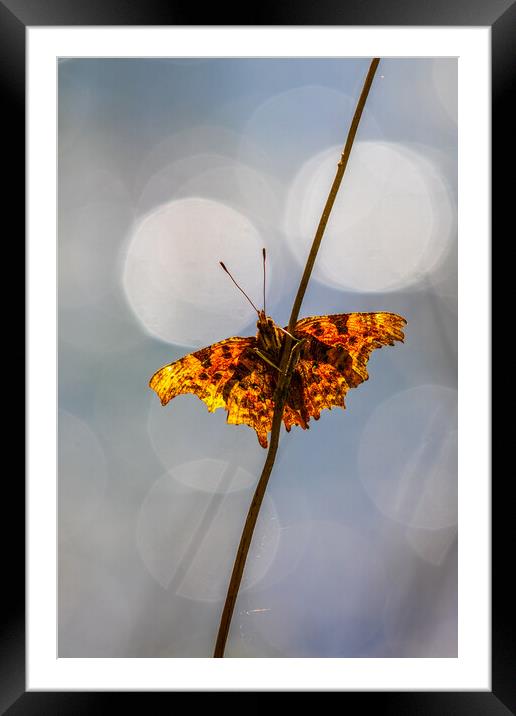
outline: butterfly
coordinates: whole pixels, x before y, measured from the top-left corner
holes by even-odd
[[[286,334],[294,341],[294,363],[282,418],[287,431],[295,424],[306,430],[311,417],[318,421],[322,410],[336,406],[344,408],[346,393],[368,379],[367,363],[372,350],[404,340],[403,327],[407,321],[401,316],[390,312],[348,313],[307,317],[297,321],[292,336],[265,312],[265,252],[264,248],[264,309],[260,311],[235,281],[223,263],[222,267],[258,313],[256,337],[231,337],[189,354],[159,369],[151,378],[149,384],[164,405],[179,394],[193,393],[205,402],[210,412],[225,407],[229,424],[245,424],[255,430],[260,445],[267,449],[274,411],[274,397],[280,374],[280,360]]]

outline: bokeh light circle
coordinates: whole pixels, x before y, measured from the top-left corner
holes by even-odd
[[[296,171],[304,157],[311,155],[334,142],[344,141],[345,127],[349,125],[352,119],[356,102],[354,98],[339,89],[317,83],[313,83],[288,89],[269,96],[253,112],[247,122],[243,137],[251,136],[254,144],[261,149],[268,158],[268,165],[274,167],[275,174],[286,178]],[[381,129],[367,105],[362,116],[360,129],[362,137],[382,136]],[[354,83],[356,78],[356,68],[348,67],[350,71],[349,80]],[[340,76],[338,83],[340,87],[345,86],[344,78]]]
[[[379,510],[393,520],[412,527],[434,530],[454,525],[457,521],[457,393],[454,389],[437,385],[422,385],[396,394],[378,406],[369,419],[363,431],[358,456],[358,464],[362,483],[367,493]]]
[[[201,458],[201,459],[184,463],[176,467],[172,474],[181,483],[191,488],[210,493],[226,493],[248,488],[256,482],[256,477],[240,465],[232,465],[226,461],[209,458]]]
[[[435,565],[441,565],[448,555],[457,538],[457,524],[439,529],[426,529],[407,526],[405,533],[405,537],[408,544],[419,557],[429,563]]]
[[[228,155],[212,152],[194,153],[184,158],[177,158],[151,175],[146,182],[138,202],[140,213],[145,214],[170,201],[172,190],[174,200],[192,197],[202,197],[223,203],[242,213],[256,225],[264,226],[269,230],[273,227],[277,227],[277,221],[283,209],[283,185],[273,176],[256,170],[252,165],[241,162]]]
[[[188,197],[161,206],[141,220],[134,232],[127,250],[123,272],[123,282],[127,298],[134,312],[149,333],[163,340],[180,345],[199,346],[232,335],[250,323],[256,314],[219,266],[219,261],[223,260],[247,293],[259,304],[262,293],[261,250],[264,244],[259,232],[246,216],[223,203],[200,197]]]
[[[164,475],[152,485],[140,508],[136,531],[138,551],[149,572],[161,586],[189,599],[208,602],[221,600],[225,595],[240,534],[251,496],[249,489],[222,494],[211,494],[207,491],[188,488],[182,482],[179,472],[191,475],[197,471],[202,473],[214,466],[201,459],[186,465],[182,465]],[[266,573],[274,558],[280,540],[280,531],[273,501],[266,495],[255,532],[241,588],[245,590],[260,580]],[[223,475],[225,466],[218,466]]]
[[[332,211],[314,271],[315,279],[340,289],[363,291],[381,291],[396,290],[417,282],[436,269],[447,252],[454,227],[454,214],[450,192],[436,164],[415,149],[399,143],[370,141],[355,143],[348,165],[345,179]],[[316,155],[306,162],[291,184],[284,220],[285,232],[294,256],[299,259],[304,256],[318,224],[342,148],[335,146]]]

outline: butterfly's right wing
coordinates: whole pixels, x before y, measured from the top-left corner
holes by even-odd
[[[384,312],[362,313],[356,313],[316,316],[302,319],[296,324],[295,333],[297,337],[315,339],[319,343],[330,349],[336,348],[344,350],[351,358],[351,369],[355,375],[348,375],[351,387],[368,379],[368,375],[366,367],[369,357],[372,351],[383,346],[394,345],[394,341],[404,341],[403,327],[406,323],[406,319],[395,313]]]
[[[293,375],[284,417],[287,430],[295,423],[305,428],[310,418],[318,419],[322,410],[334,406],[345,407],[344,399],[348,390],[368,379],[366,364],[372,351],[386,345],[394,345],[394,341],[403,341],[404,335],[402,330],[407,320],[397,314],[384,312],[371,313],[355,313],[318,316],[301,319],[295,326],[295,336],[305,341]]]

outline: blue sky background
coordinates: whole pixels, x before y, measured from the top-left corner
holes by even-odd
[[[62,59],[59,63],[59,656],[210,657],[241,527],[266,454],[248,426],[227,426],[222,409],[211,415],[195,396],[180,396],[163,409],[147,382],[156,369],[199,347],[232,335],[254,335],[256,315],[217,265],[222,259],[255,302],[261,302],[261,247],[268,249],[267,311],[278,323],[286,323],[308,251],[368,66],[368,59],[322,59]],[[327,411],[306,432],[296,428],[283,436],[248,561],[225,655],[237,657],[455,657],[457,650],[457,261],[457,65],[455,59],[387,59],[380,63],[345,177],[300,315],[389,310],[406,316],[406,342],[374,353],[369,362],[370,380],[348,394],[347,409]]]

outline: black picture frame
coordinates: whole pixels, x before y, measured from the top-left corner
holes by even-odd
[[[345,3],[325,1],[316,4],[274,5],[267,3],[247,8],[247,13],[228,11],[217,4],[201,9],[190,4],[152,0],[102,0],[0,0],[0,45],[2,52],[0,75],[4,130],[4,146],[12,149],[12,159],[4,163],[6,207],[15,221],[9,244],[15,251],[15,266],[24,265],[25,165],[25,39],[27,26],[108,25],[281,25],[490,26],[492,33],[492,199],[493,233],[501,237],[502,227],[511,225],[507,215],[514,201],[509,195],[514,181],[506,182],[501,170],[514,147],[513,116],[509,110],[510,88],[514,81],[516,22],[516,3],[512,0],[436,0],[427,4],[410,0],[392,0],[388,3],[377,0],[349,0]],[[463,692],[343,692],[344,705],[378,709],[382,714],[500,716],[516,712],[516,673],[514,613],[512,591],[509,587],[511,530],[509,489],[510,477],[508,473],[492,483],[492,691]],[[116,705],[111,692],[25,692],[25,499],[24,479],[20,467],[4,472],[5,502],[14,518],[9,525],[4,523],[4,569],[3,594],[6,605],[2,612],[0,644],[0,712],[15,716],[23,714],[60,714],[103,713],[119,705],[118,698],[129,695],[115,691]],[[23,321],[16,321],[11,312],[11,345],[24,346]],[[9,405],[23,405],[19,384],[8,379]],[[130,698],[140,704],[141,693],[130,693]],[[486,330],[483,326],[479,335],[486,336]]]

